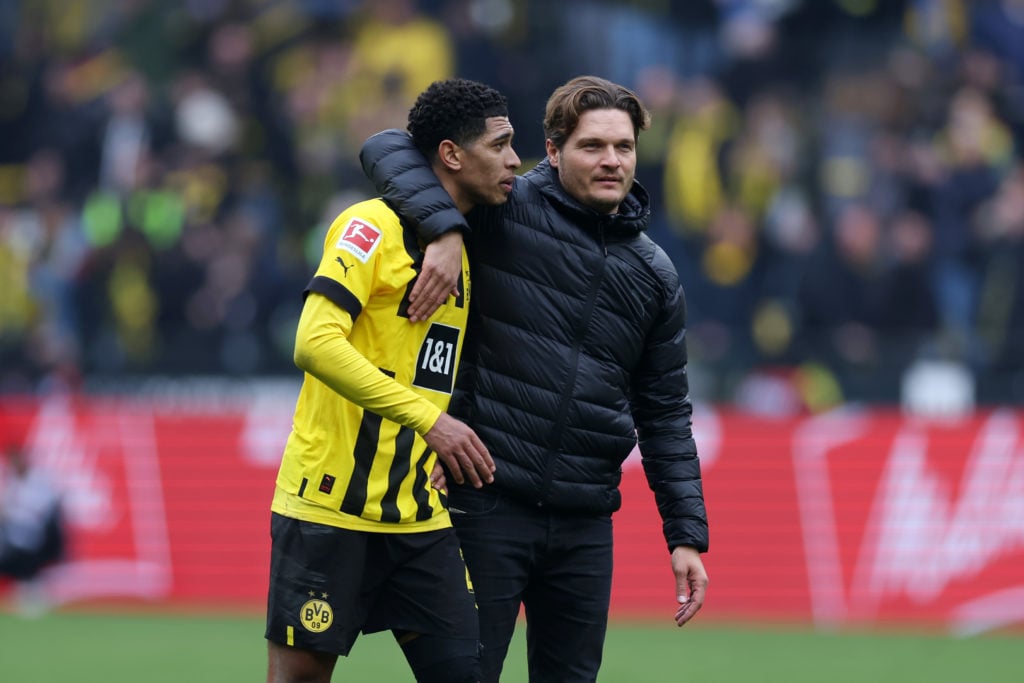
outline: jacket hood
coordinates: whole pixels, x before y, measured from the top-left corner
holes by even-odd
[[[571,220],[579,226],[596,230],[600,228],[613,235],[632,236],[646,230],[650,217],[650,201],[648,191],[636,180],[620,206],[617,214],[603,214],[583,204],[568,194],[561,185],[556,168],[551,166],[549,160],[546,158],[522,177],[533,185],[561,212],[569,216]]]

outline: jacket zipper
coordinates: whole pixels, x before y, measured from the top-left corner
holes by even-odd
[[[590,289],[584,311],[575,330],[572,357],[571,373],[566,382],[566,389],[563,393],[558,413],[550,437],[550,442],[557,445],[564,430],[566,417],[570,407],[572,391],[579,368],[579,359],[582,342],[591,321],[606,270],[607,258],[601,261],[601,267],[593,281],[593,285]],[[536,503],[537,507],[543,507],[549,493],[555,464],[560,455],[558,449],[549,449],[539,497]],[[604,228],[602,224],[599,228],[601,251],[607,257],[607,248],[604,241]]]

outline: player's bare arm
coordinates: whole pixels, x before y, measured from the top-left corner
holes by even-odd
[[[425,441],[434,450],[438,457],[447,467],[453,479],[461,486],[467,479],[476,488],[480,488],[485,483],[492,483],[495,465],[487,449],[473,430],[465,424],[445,413],[441,413],[434,425],[424,436]]]
[[[463,236],[459,230],[451,230],[427,245],[422,268],[409,297],[408,315],[411,322],[426,320],[444,303],[449,295],[458,296],[458,284],[462,263]]]

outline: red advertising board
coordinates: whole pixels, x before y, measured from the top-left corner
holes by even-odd
[[[916,623],[969,633],[1024,621],[1024,411],[994,410],[951,422],[922,421],[887,410],[844,411],[811,417],[769,419],[699,405],[694,415],[711,527],[711,551],[704,557],[712,581],[702,618],[812,621],[822,625]],[[279,391],[228,402],[203,401],[185,406],[164,400],[88,399],[0,400],[0,438],[22,442],[37,465],[46,469],[63,493],[74,540],[69,559],[48,576],[48,587],[59,602],[125,599],[164,603],[232,605],[261,610],[266,590],[269,506],[278,459],[290,425],[293,395]],[[623,508],[614,517],[616,545],[613,615],[671,618],[674,608],[674,582],[654,503],[635,452],[623,466]]]

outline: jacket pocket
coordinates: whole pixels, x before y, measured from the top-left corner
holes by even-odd
[[[454,486],[449,489],[448,504],[449,513],[453,516],[475,516],[486,515],[493,512],[497,508],[502,495],[494,488],[486,485],[480,489],[464,486]]]

